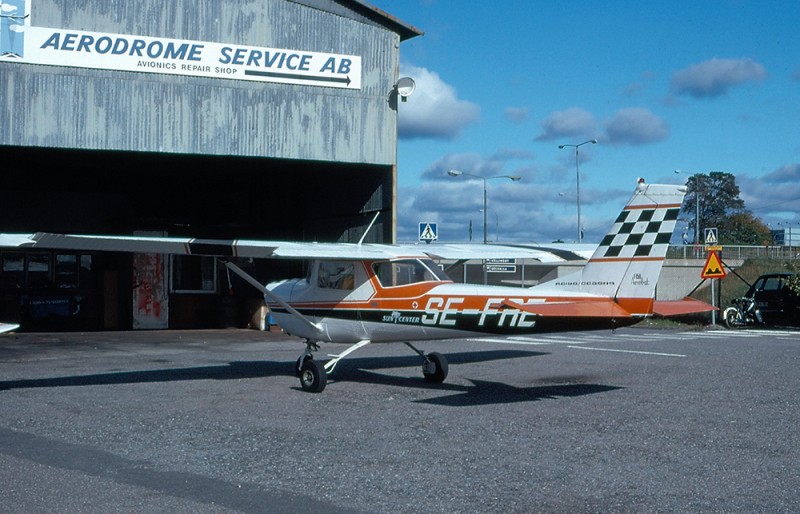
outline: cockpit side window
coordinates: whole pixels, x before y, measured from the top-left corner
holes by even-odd
[[[375,262],[372,267],[380,283],[384,287],[392,287],[432,281],[448,280],[433,262],[428,260],[412,259],[405,260]]]
[[[319,288],[345,290],[353,290],[355,285],[355,267],[353,262],[347,261],[322,261],[319,265],[317,276],[317,284]]]

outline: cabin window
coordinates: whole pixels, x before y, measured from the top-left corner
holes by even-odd
[[[213,257],[177,255],[171,259],[171,290],[175,293],[215,293],[217,290],[217,284],[216,263]]]
[[[378,262],[373,265],[373,270],[379,281],[383,287],[389,287],[400,286],[430,281],[436,281],[445,280],[438,268],[432,261],[413,259],[406,260]]]
[[[324,261],[320,263],[318,270],[317,283],[319,288],[346,290],[353,290],[355,283],[355,267],[353,262],[345,261]]]

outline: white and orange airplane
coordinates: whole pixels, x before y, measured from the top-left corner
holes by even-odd
[[[262,292],[275,320],[285,332],[305,339],[306,349],[297,361],[297,370],[303,390],[320,393],[325,387],[328,375],[342,358],[370,343],[402,342],[421,356],[424,379],[436,383],[444,381],[449,370],[446,358],[438,352],[425,353],[412,345],[416,341],[505,336],[558,331],[610,329],[631,325],[654,314],[669,315],[708,311],[713,307],[692,299],[670,302],[655,302],[655,289],[686,190],[682,185],[648,185],[640,178],[633,195],[582,270],[529,288],[453,283],[432,259],[457,259],[498,257],[497,251],[487,246],[446,245],[410,246],[340,243],[308,243],[242,240],[229,241],[158,237],[96,236],[39,233],[30,235],[0,234],[0,246],[101,251],[119,251],[214,256]],[[306,277],[263,285],[228,259],[237,257],[311,260]],[[351,346],[323,364],[313,357],[322,342],[345,343]]]

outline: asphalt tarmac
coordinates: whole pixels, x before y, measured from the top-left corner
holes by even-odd
[[[800,332],[629,328],[613,332],[575,333],[515,339],[512,343],[473,340],[421,343],[420,348],[447,355],[451,372],[444,384],[432,385],[423,381],[417,356],[403,345],[370,345],[340,362],[323,394],[303,393],[292,369],[303,348],[299,340],[278,334],[241,330],[0,335],[0,499],[3,513],[221,512],[800,512]],[[325,345],[323,353],[340,353],[346,346]]]

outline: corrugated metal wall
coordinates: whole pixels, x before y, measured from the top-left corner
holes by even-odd
[[[389,165],[396,163],[396,112],[390,107],[390,93],[398,75],[399,35],[354,13],[346,17],[329,11],[349,13],[342,3],[322,0],[305,1],[305,5],[286,0],[184,1],[142,0],[34,0],[30,23],[36,26],[139,35],[357,55],[362,57],[362,89],[354,90],[205,78],[0,63],[0,145],[247,156]]]

